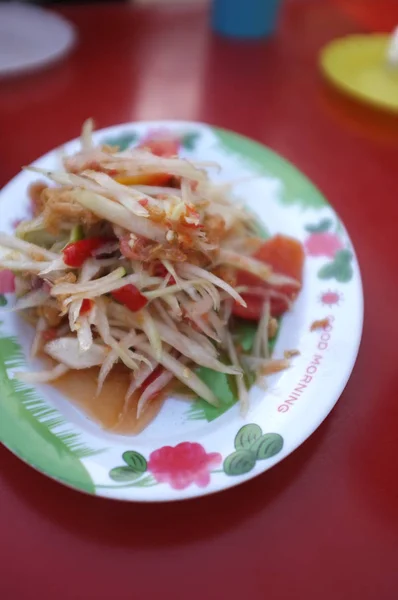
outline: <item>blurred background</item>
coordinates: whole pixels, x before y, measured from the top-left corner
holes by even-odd
[[[295,132],[300,132],[302,144],[319,144],[326,129],[337,120],[341,126],[362,135],[393,141],[396,134],[394,111],[370,109],[369,101],[355,101],[352,86],[356,81],[350,73],[347,78],[346,57],[334,62],[338,72],[333,81],[321,64],[321,54],[328,44],[351,34],[367,34],[371,45],[374,33],[390,34],[398,22],[398,0],[233,0],[45,0],[39,3],[0,2],[0,134],[10,147],[0,167],[1,183],[18,171],[20,166],[78,133],[81,123],[91,115],[99,127],[125,121],[174,118],[205,121],[236,130],[271,145],[292,160],[302,162],[304,153],[290,142]],[[360,50],[368,67],[376,59],[381,75],[373,90],[398,98],[393,78],[386,68],[387,56],[367,56],[368,43]],[[307,118],[318,118],[323,125],[308,132],[305,124]],[[384,55],[387,51],[387,41],[383,41]]]

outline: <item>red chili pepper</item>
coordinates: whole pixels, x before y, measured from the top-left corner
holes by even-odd
[[[63,251],[63,257],[65,264],[71,267],[77,268],[81,267],[86,260],[91,257],[94,251],[107,243],[109,239],[102,237],[93,237],[84,239],[68,244]]]
[[[141,310],[148,302],[147,298],[143,295],[140,292],[133,284],[129,284],[111,292],[112,297],[125,306],[130,310],[134,312]]]
[[[158,277],[166,277],[168,273],[168,271],[164,265],[160,262],[156,262],[153,266],[153,276]]]
[[[146,207],[148,204],[149,200],[145,198],[144,199],[138,200],[138,202],[141,206]]]
[[[154,265],[153,270],[153,276],[156,277],[160,277],[165,278],[169,273],[169,272],[164,265],[160,262],[159,262]],[[176,282],[173,276],[171,276],[169,280],[168,286],[169,285],[174,285]]]
[[[93,301],[89,299],[85,298],[86,299],[83,299],[79,314],[82,315],[86,314],[87,313],[91,310],[93,303]]]
[[[162,373],[164,369],[161,365],[158,365],[148,376],[144,381],[140,387],[142,391],[146,389],[152,382],[156,380],[158,376]]]

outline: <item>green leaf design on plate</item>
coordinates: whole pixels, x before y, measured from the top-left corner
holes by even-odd
[[[330,279],[334,277],[335,277],[336,272],[336,268],[334,263],[332,262],[333,263],[328,263],[319,269],[318,273],[318,277],[321,279]]]
[[[342,283],[346,283],[350,281],[352,279],[353,275],[353,270],[350,264],[340,267],[336,273],[335,277],[338,282]]]
[[[96,488],[114,489],[136,487],[151,487],[159,484],[158,483],[151,474],[140,478],[139,479],[140,475],[135,473],[133,478],[131,474],[132,479],[123,481],[133,481],[130,483],[122,483],[119,485],[109,484],[101,485],[97,485]],[[128,467],[117,467],[111,471],[115,471],[121,469],[128,469]],[[122,479],[116,480],[122,482]],[[120,477],[117,474],[116,477]]]
[[[251,449],[251,448],[255,441],[259,439],[262,435],[262,430],[260,426],[256,424],[248,424],[240,428],[235,438],[234,443],[236,450]]]
[[[309,232],[310,233],[321,233],[327,231],[332,227],[333,221],[329,218],[324,218],[316,225],[309,225],[305,226],[305,230]]]
[[[336,229],[335,231],[337,235],[342,236],[345,234],[345,231],[341,221],[339,220],[337,220],[336,223]]]
[[[35,389],[25,386],[22,382],[8,377],[7,369],[25,367],[25,359],[21,348],[16,339],[10,336],[0,338],[0,389],[1,393],[0,440],[12,451],[24,461],[53,478],[91,494],[95,494],[95,486],[88,472],[80,459],[102,452],[88,448],[82,440],[80,434],[70,430],[70,425],[58,411],[47,404],[37,393]]]
[[[6,297],[2,294],[0,294],[0,307],[3,307],[7,305],[7,301]]]
[[[249,449],[255,454],[257,460],[263,460],[271,457],[279,453],[283,446],[283,439],[281,435],[274,433],[267,433],[256,439],[256,440]]]
[[[141,473],[135,471],[131,468],[127,466],[121,466],[112,469],[109,473],[109,477],[116,482],[128,482],[137,479],[141,476]]]
[[[127,132],[117,136],[104,139],[102,143],[111,146],[117,146],[121,152],[125,150],[138,141],[139,135],[135,132]]]
[[[194,150],[197,142],[200,136],[200,132],[189,132],[184,134],[183,134],[181,138],[181,143],[184,148],[189,151],[190,151]]]
[[[147,462],[143,455],[135,451],[127,451],[123,453],[122,457],[124,461],[128,466],[131,469],[137,473],[144,473],[147,468]]]
[[[152,475],[146,475],[146,476],[140,479],[136,482],[135,487],[151,487],[155,485],[158,485],[158,483],[154,478]]]
[[[322,279],[328,279],[335,278],[338,282],[345,283],[349,282],[353,276],[353,270],[351,264],[353,256],[352,252],[347,249],[337,251],[333,261],[323,266],[318,272],[318,277]]]
[[[225,474],[231,476],[241,475],[246,473],[250,471],[254,466],[256,462],[256,455],[249,450],[239,450],[227,456],[224,462],[223,467]]]
[[[271,150],[265,147],[259,143],[242,136],[229,131],[218,128],[211,128],[224,148],[239,156],[242,161],[247,161],[254,170],[263,175],[273,177],[281,181],[283,186],[279,201],[287,206],[296,205],[300,206],[304,209],[309,208],[316,209],[324,207],[327,203],[325,199],[317,188],[312,184],[308,178],[287,161]]]
[[[343,249],[337,251],[334,258],[334,263],[337,265],[348,265],[351,261],[353,257],[353,256],[352,252],[348,249]]]

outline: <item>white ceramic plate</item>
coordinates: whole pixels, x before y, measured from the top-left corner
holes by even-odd
[[[75,42],[76,36],[74,28],[67,20],[60,16],[36,6],[32,6],[13,2],[0,5],[0,76],[12,75],[41,68],[59,59],[69,52]]]
[[[9,449],[33,467],[67,485],[91,494],[131,501],[169,501],[208,494],[242,483],[275,465],[301,444],[319,425],[332,409],[348,380],[356,358],[361,336],[363,313],[363,301],[360,274],[352,244],[337,215],[323,197],[305,177],[287,162],[263,146],[236,134],[201,124],[185,122],[154,122],[119,125],[96,133],[96,140],[125,146],[136,142],[159,128],[171,130],[180,141],[182,155],[219,162],[223,168],[218,180],[256,175],[253,179],[235,187],[234,196],[245,200],[272,234],[279,232],[294,236],[303,241],[307,254],[303,290],[292,312],[284,316],[274,352],[274,356],[282,356],[285,349],[299,348],[301,354],[290,369],[270,377],[267,392],[255,387],[250,392],[251,407],[246,419],[242,419],[236,404],[218,416],[208,410],[202,400],[193,403],[171,398],[166,400],[159,414],[146,430],[137,436],[126,437],[105,432],[51,387],[42,385],[33,389],[13,380],[13,370],[26,367],[32,333],[16,314],[6,313],[1,316],[0,345],[0,438]],[[0,230],[11,232],[13,222],[26,214],[28,207],[26,187],[36,177],[24,171],[3,189],[1,195]],[[58,167],[59,153],[55,150],[38,160],[35,165],[50,169]],[[325,330],[309,331],[313,321],[327,317],[330,325]],[[7,282],[2,281],[2,304],[13,302]],[[65,146],[67,152],[75,151],[79,145],[76,139]]]

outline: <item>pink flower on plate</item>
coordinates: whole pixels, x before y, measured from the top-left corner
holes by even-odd
[[[325,306],[327,306],[331,307],[334,305],[339,305],[339,303],[343,298],[342,294],[338,292],[329,290],[327,292],[323,292],[320,297],[320,302]]]
[[[15,290],[15,277],[12,271],[8,269],[3,269],[5,270],[0,270],[0,294],[13,293]]]
[[[343,243],[337,235],[329,232],[321,232],[319,233],[312,233],[307,239],[304,244],[306,252],[309,256],[316,257],[325,256],[323,257],[333,258],[338,251],[344,248]]]
[[[210,472],[212,468],[218,466],[221,462],[222,458],[219,453],[207,453],[200,443],[183,442],[174,447],[169,446],[165,446],[151,453],[148,464],[148,470],[151,472],[158,483],[169,483],[173,489],[185,489],[194,483],[200,487],[206,487],[210,481]]]

